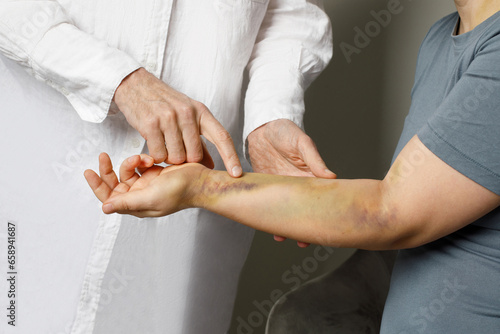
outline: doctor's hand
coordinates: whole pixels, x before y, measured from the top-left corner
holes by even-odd
[[[301,130],[296,124],[289,120],[285,119],[280,119],[270,122],[258,128],[249,134],[248,139],[248,151],[254,172],[282,175],[295,176],[316,177],[332,179],[336,178],[335,174],[329,170],[320,155],[312,139]],[[297,242],[299,247],[307,247],[309,244],[301,242]],[[276,241],[282,241],[286,238],[279,236],[274,236]]]
[[[229,134],[215,118],[206,106],[175,90],[144,69],[140,68],[125,78],[115,92],[114,101],[125,116],[129,124],[137,130],[146,140],[150,154],[156,163],[181,164],[185,162],[201,162],[209,153],[203,148],[202,135],[215,145],[221,156],[227,170],[231,176],[238,177],[242,175],[242,168],[232,140]]]
[[[191,207],[191,200],[195,194],[191,189],[203,180],[202,174],[209,169],[200,164],[194,163],[189,163],[165,168],[157,165],[153,165],[153,158],[145,154],[132,156],[123,162],[119,169],[120,181],[114,172],[110,158],[105,152],[99,156],[99,176],[93,170],[86,170],[84,175],[89,185],[98,199],[103,203],[102,209],[105,214],[115,213],[128,214],[138,217],[155,217],[164,216]],[[136,167],[140,174],[136,173]]]
[[[252,166],[255,172],[290,176],[315,177],[326,178],[330,179],[337,178],[335,174],[329,170],[321,157],[312,139],[301,130],[296,124],[289,120],[285,119],[279,119],[265,124],[251,132],[248,137],[248,151]]]

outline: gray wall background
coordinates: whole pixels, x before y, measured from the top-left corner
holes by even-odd
[[[410,104],[410,93],[413,82],[417,54],[421,42],[431,25],[439,18],[456,10],[452,0],[325,0],[325,8],[332,22],[334,37],[334,58],[328,67],[306,92],[306,112],[305,125],[306,131],[315,141],[327,165],[342,178],[383,178],[387,171]],[[350,249],[335,249],[324,262],[315,257],[315,249],[322,257],[327,253],[313,245],[307,249],[299,249],[292,240],[280,244],[273,241],[272,236],[257,232],[249,256],[241,277],[230,334],[264,333],[266,317],[273,297],[281,292],[288,292],[295,284],[309,280],[337,267],[354,252]],[[356,26],[364,32],[367,23],[372,30],[369,44],[360,50],[359,54],[352,54],[350,64],[339,47],[343,42],[355,47]],[[402,8],[400,13],[392,15],[389,23],[378,32],[374,24],[375,20],[372,11],[379,12],[398,2]]]

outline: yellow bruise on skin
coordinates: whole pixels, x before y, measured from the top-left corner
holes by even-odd
[[[276,187],[277,200],[286,205],[293,207],[301,206],[301,203],[291,203],[289,195],[294,192],[291,188],[298,188],[296,192],[299,193],[306,191],[312,196],[320,197],[323,193],[320,189],[324,187],[323,182],[315,181],[321,179],[298,177],[273,175],[256,173],[246,173],[241,177],[236,179],[229,177],[226,173],[218,171],[210,171],[203,181],[200,187],[200,192],[203,197],[203,201],[207,206],[211,206],[222,200],[240,193],[255,193],[255,197],[260,195],[256,192],[262,192],[259,194],[267,197],[269,193],[265,195],[263,189],[272,187]]]
[[[356,235],[374,228],[383,230],[387,227],[384,220],[380,220],[378,202],[372,199],[377,195],[377,187],[370,186],[365,190],[366,182],[381,182],[373,180],[339,180],[269,175],[265,174],[245,173],[241,178],[235,179],[220,171],[210,171],[202,183],[200,190],[205,208],[223,208],[222,212],[230,219],[234,219],[270,233],[279,233],[285,231],[299,231],[310,242],[321,244],[336,244],[345,238],[350,239],[349,244],[353,243]],[[249,215],[242,217],[243,212]],[[256,217],[251,218],[255,211]]]
[[[425,163],[426,159],[430,153],[429,149],[420,141],[416,142],[412,139],[407,145],[401,152],[394,162],[389,171],[386,177],[387,181],[393,184],[393,185],[404,180],[405,178],[410,177],[417,167],[422,165]],[[416,135],[414,138],[418,138]]]
[[[387,175],[388,179],[388,181],[392,182],[396,182],[400,180],[402,177],[403,170],[402,169],[402,161],[401,161],[398,159],[396,159],[396,160],[391,167],[390,170]]]
[[[199,194],[202,198],[203,207],[209,207],[214,205],[221,200],[228,196],[233,196],[238,193],[254,191],[258,189],[262,189],[263,184],[254,182],[251,179],[252,173],[244,173],[241,177],[236,179],[229,176],[225,172],[215,171],[209,171],[199,186]]]

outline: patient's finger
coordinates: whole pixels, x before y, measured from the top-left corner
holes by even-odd
[[[84,173],[85,178],[96,196],[101,202],[104,202],[111,196],[112,190],[93,170],[86,170]]]
[[[152,170],[157,167],[159,171],[155,174],[159,174],[162,168],[158,166],[154,166],[154,159],[148,155],[144,154],[133,156],[124,161],[120,167],[120,181],[124,184],[130,187],[141,177],[136,173],[136,168],[141,175],[148,170]],[[144,180],[146,178],[143,176]]]
[[[121,182],[124,183],[130,187],[131,186],[132,186],[139,177],[139,176],[135,171],[135,169],[139,166],[141,162],[141,157],[138,155],[133,156],[128,158],[121,164],[119,172]]]
[[[101,177],[102,181],[104,181],[109,187],[109,188],[113,189],[117,186],[119,182],[117,177],[113,169],[112,163],[110,158],[108,154],[103,152],[99,156],[99,173]]]
[[[108,201],[104,203],[102,208],[104,213],[108,214],[118,212],[116,213],[138,215],[141,211],[143,214],[142,216],[148,215],[149,216],[154,216],[154,214],[151,214],[151,203],[153,202],[147,199],[148,196],[142,191],[136,191],[117,195]]]
[[[146,154],[141,154],[141,162],[139,166],[138,165],[137,170],[141,176],[145,171],[146,171],[152,167],[154,166],[154,158]]]
[[[116,192],[117,193],[125,193],[129,191],[130,190],[130,186],[125,183],[121,182],[123,183],[119,183],[113,190],[111,196],[114,196]]]
[[[151,181],[160,175],[164,169],[165,168],[156,165],[151,167],[146,170],[142,171],[141,178],[142,183],[143,181],[143,185],[149,184],[150,180]]]
[[[140,155],[141,161],[138,167],[139,168],[149,168],[153,166],[154,164],[154,158],[146,154],[142,154]]]

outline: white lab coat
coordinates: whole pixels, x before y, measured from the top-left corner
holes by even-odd
[[[5,309],[13,299],[16,306],[16,327],[8,325],[5,315],[1,314],[0,333],[107,333],[224,333],[228,329],[239,275],[253,235],[250,229],[202,210],[189,210],[161,219],[139,219],[127,216],[101,214],[99,204],[84,181],[83,170],[97,167],[97,155],[103,151],[109,152],[116,167],[125,157],[143,152],[146,143],[111,103],[115,89],[126,75],[142,66],[176,89],[205,104],[231,134],[242,157],[245,137],[258,126],[279,118],[288,118],[301,125],[304,110],[303,91],[326,65],[331,57],[331,27],[319,0],[102,0],[14,1],[0,0],[0,138],[1,167],[0,180],[0,253],[0,267],[6,275],[7,221],[16,223],[16,298],[9,298],[5,292],[11,287],[4,278],[0,280],[0,309]],[[214,147],[209,145],[217,169],[224,167]],[[248,87],[244,82],[245,67],[248,71]],[[240,102],[244,99],[244,113],[240,112]]]

